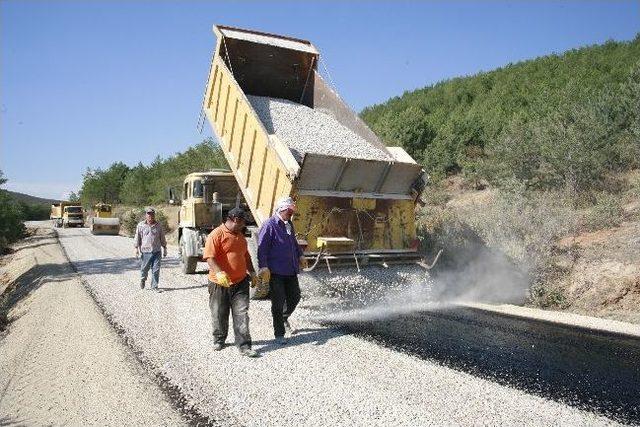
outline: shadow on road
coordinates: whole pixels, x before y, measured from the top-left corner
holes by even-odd
[[[157,288],[163,292],[167,292],[176,291],[187,290],[203,288],[207,288],[208,285],[205,283],[206,284],[192,286],[178,287],[170,287],[172,288],[167,287],[163,287],[159,286],[159,288]]]
[[[400,315],[376,321],[343,323],[336,325],[347,331],[361,335],[385,345],[427,359],[436,361],[447,366],[571,405],[596,412],[623,422],[640,424],[640,339],[588,330],[547,322],[503,316],[468,308],[453,309]]]
[[[58,264],[44,263],[42,264],[36,264],[15,279],[12,284],[0,297],[0,330],[4,330],[9,325],[9,313],[13,307],[26,298],[45,283],[63,282],[71,277],[75,274],[67,264]],[[10,320],[15,321],[18,317],[14,317]]]
[[[133,258],[102,258],[98,259],[76,261],[72,261],[72,263],[79,273],[83,275],[120,274],[127,271],[134,271],[140,269],[140,260]],[[166,268],[176,267],[179,265],[179,261],[174,258],[164,258],[162,261],[162,268],[168,267]]]
[[[262,340],[254,341],[253,344],[257,346],[263,346],[255,349],[262,354],[267,353],[281,349],[294,346],[306,344],[320,345],[324,345],[327,341],[347,334],[347,333],[338,329],[316,328],[308,328],[295,331],[297,332],[288,339],[285,345],[276,344],[275,340]]]

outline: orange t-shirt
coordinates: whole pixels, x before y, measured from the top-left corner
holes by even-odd
[[[203,259],[213,258],[222,271],[226,272],[231,282],[235,284],[243,280],[247,275],[248,262],[251,262],[247,247],[247,242],[244,236],[240,233],[236,234],[228,230],[224,224],[222,224],[213,230],[207,237],[203,254]],[[210,281],[217,283],[213,270],[210,270],[208,277]]]

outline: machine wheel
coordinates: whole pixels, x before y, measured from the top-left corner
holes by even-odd
[[[181,236],[179,243],[179,249],[181,269],[183,273],[188,274],[194,274],[196,270],[198,259],[197,257],[190,257],[186,255],[187,252],[183,246],[183,239]]]
[[[194,274],[196,271],[197,264],[198,260],[198,258],[194,257],[189,257],[185,255],[181,256],[181,269],[183,273],[188,274]]]
[[[257,245],[258,227],[250,227],[249,229],[250,235],[247,239],[248,249],[255,271],[258,271]],[[260,284],[254,288],[250,288],[250,299],[257,300],[263,300],[269,298],[269,284],[267,283],[265,284]]]

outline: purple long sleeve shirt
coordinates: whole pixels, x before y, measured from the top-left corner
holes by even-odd
[[[298,244],[293,227],[290,220],[291,228],[291,234],[287,234],[287,229],[284,221],[276,214],[268,219],[262,226],[259,232],[258,243],[258,260],[260,268],[267,267],[274,274],[290,276],[295,275],[299,273],[299,257],[303,255],[303,251]]]

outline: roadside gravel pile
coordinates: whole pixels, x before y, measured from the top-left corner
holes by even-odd
[[[186,276],[180,273],[175,249],[163,263],[160,286],[165,290],[159,294],[139,288],[138,263],[126,256],[133,252],[131,239],[114,236],[89,236],[85,230],[60,230],[61,242],[98,302],[152,371],[165,378],[185,396],[188,406],[215,422],[231,425],[267,426],[384,425],[499,424],[537,425],[561,424],[574,425],[610,425],[611,420],[532,395],[395,351],[345,333],[339,329],[323,327],[310,319],[317,314],[315,297],[328,299],[339,293],[341,279],[303,280],[305,289],[313,289],[291,320],[297,332],[284,347],[274,344],[269,302],[252,302],[250,308],[251,326],[254,348],[263,356],[255,360],[241,357],[233,347],[213,352],[205,275]],[[351,282],[347,294],[360,295],[362,291],[359,283]]]
[[[373,145],[340,123],[329,114],[288,100],[274,98],[254,96],[249,95],[248,98],[269,133],[275,135],[290,148],[296,160],[301,163],[305,153],[311,153],[369,160],[392,160],[392,156],[385,150]]]

